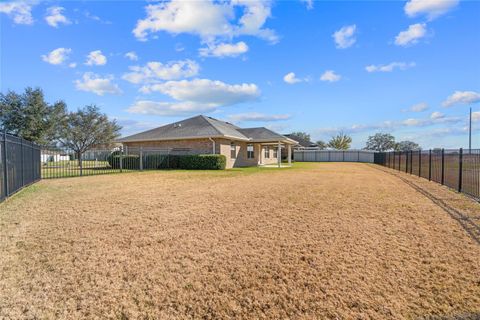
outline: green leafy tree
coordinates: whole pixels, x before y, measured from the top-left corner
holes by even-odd
[[[388,133],[376,133],[375,135],[371,136],[369,136],[366,145],[365,149],[368,150],[379,151],[381,152],[394,149],[396,144],[394,136]]]
[[[82,170],[82,154],[96,145],[109,145],[113,143],[115,139],[119,137],[121,128],[114,119],[113,121],[109,120],[106,114],[102,114],[94,104],[83,108],[75,112],[68,113],[60,134],[59,140],[62,146],[66,147],[74,151],[77,157],[80,170]]]
[[[292,132],[291,134],[300,138],[307,141],[310,141],[310,134],[309,134],[305,132]]]
[[[410,141],[406,140],[408,141],[402,141],[398,143],[395,144],[395,151],[417,151],[421,150],[421,149],[420,145],[414,142]]]
[[[331,139],[328,144],[328,147],[338,150],[345,150],[349,149],[352,141],[352,138],[342,132],[340,132],[340,133],[333,137]]]
[[[26,88],[24,93],[20,94],[10,91],[5,94],[0,94],[0,122],[3,130],[20,136],[26,139],[43,145],[49,144],[57,138],[61,124],[65,117],[66,111],[66,106],[63,101],[59,101],[51,105],[45,102],[44,95],[41,89]]]
[[[328,147],[327,143],[323,142],[325,141],[320,140],[319,139],[316,143],[319,149],[319,150],[323,150],[327,148]]]

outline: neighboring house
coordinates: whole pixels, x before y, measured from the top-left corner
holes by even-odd
[[[168,149],[172,152],[194,154],[220,154],[225,155],[227,162],[226,168],[274,164],[280,165],[281,160],[279,148],[284,149],[291,154],[291,148],[298,142],[263,127],[253,128],[240,128],[230,123],[218,120],[207,116],[200,115],[116,140],[125,146],[127,150],[132,148],[159,149]]]
[[[285,134],[284,136],[290,139],[294,140],[298,142],[293,148],[295,150],[316,150],[319,148],[317,144],[308,140],[306,140],[296,135],[292,134]],[[288,154],[283,149],[282,151],[282,159],[286,159],[288,158]]]
[[[297,141],[299,143],[293,148],[297,149],[312,148],[310,149],[317,148],[318,148],[318,144],[315,143],[310,141],[311,140],[306,140],[296,135],[292,134],[285,134],[284,136],[293,140]]]
[[[70,155],[63,153],[59,151],[43,150],[41,152],[41,162],[43,163],[52,162],[69,161],[70,159]]]

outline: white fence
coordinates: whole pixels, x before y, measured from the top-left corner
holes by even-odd
[[[357,162],[374,163],[374,157],[375,153],[374,151],[358,150],[348,150],[344,151],[330,150],[294,150],[294,160],[300,162]]]

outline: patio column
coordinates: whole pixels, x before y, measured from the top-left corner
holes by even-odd
[[[292,159],[291,155],[292,156],[291,150],[291,146],[292,145],[288,144],[288,165],[291,166],[291,157]]]
[[[281,142],[279,141],[278,143],[277,158],[278,167],[280,168],[281,166]]]
[[[258,144],[258,164],[261,165],[262,163],[262,155],[263,157],[262,150],[262,145],[260,144]]]

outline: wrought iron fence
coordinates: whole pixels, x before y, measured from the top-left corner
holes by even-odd
[[[381,165],[407,173],[413,174],[426,179],[442,184],[480,200],[480,149],[438,149],[418,151],[375,153],[375,163]]]
[[[61,178],[104,174],[144,170],[167,169],[172,167],[172,162],[175,161],[174,156],[179,155],[191,154],[191,150],[187,148],[175,148],[171,149],[159,148],[150,148],[146,147],[140,148],[113,147],[111,148],[93,148],[79,155],[73,150],[61,148],[43,148],[41,152],[41,175],[43,179]]]
[[[40,169],[40,146],[21,138],[3,132],[0,138],[0,201],[1,201],[18,191],[25,186],[40,180],[41,176]]]

